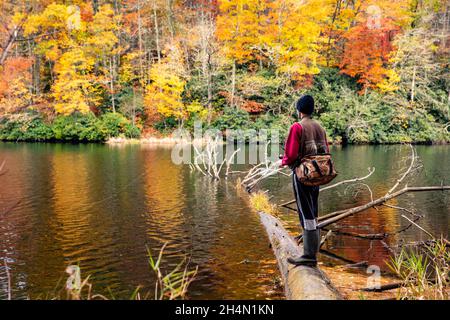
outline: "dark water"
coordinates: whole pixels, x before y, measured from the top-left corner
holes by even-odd
[[[409,165],[409,158],[411,151],[409,146],[363,146],[333,147],[332,152],[340,175],[331,183],[367,175],[369,167],[375,167],[375,172],[367,180],[361,181],[371,187],[374,199],[384,196],[400,177]],[[428,235],[414,226],[399,234],[395,233],[411,224],[402,215],[412,218],[408,213],[389,207],[381,206],[377,210],[371,209],[340,221],[332,226],[342,231],[361,234],[387,233],[392,234],[384,240],[385,244],[394,249],[401,241],[416,241],[429,239]],[[450,226],[450,191],[445,191],[431,192],[407,193],[397,198],[390,200],[388,204],[399,207],[403,207],[423,216],[417,223],[425,229],[437,237],[441,235],[448,237]],[[401,189],[405,183],[409,186],[428,186],[445,184],[450,186],[450,146],[416,146],[420,167],[395,190]],[[388,270],[385,261],[390,259],[390,250],[379,240],[362,239],[346,236],[333,236],[327,242],[327,249],[344,258],[355,262],[366,261],[370,264],[379,266],[384,271]],[[348,185],[321,192],[319,210],[321,215],[367,203],[371,200],[367,187],[359,185],[349,188]],[[274,187],[274,180],[268,185],[278,203],[282,203],[286,200],[290,200],[291,187],[282,180],[278,189]],[[295,230],[298,224],[296,214],[285,210],[282,218]],[[346,263],[341,260],[332,259],[322,256],[322,260],[333,264]]]
[[[95,292],[127,299],[138,285],[153,289],[154,279],[148,265],[146,247],[157,250],[168,241],[163,267],[167,270],[174,268],[185,256],[189,256],[191,266],[199,266],[198,276],[190,288],[190,297],[200,299],[281,298],[281,291],[275,287],[278,272],[268,241],[256,215],[249,209],[247,195],[236,192],[233,180],[217,182],[190,171],[189,166],[177,166],[171,162],[171,150],[167,148],[135,145],[122,146],[42,144],[5,144],[0,144],[0,162],[6,160],[6,173],[0,177],[0,262],[6,260],[11,270],[13,298],[42,298],[51,297],[59,281],[65,281],[64,269],[67,265],[80,263],[84,277],[90,273]],[[357,146],[348,148],[334,147],[333,151],[340,174],[339,180],[367,174],[368,166],[376,166],[376,173],[366,181],[372,188],[374,197],[384,195],[396,179],[398,170],[407,164],[397,160],[409,154],[409,148],[400,146]],[[450,193],[435,193],[408,194],[392,201],[393,205],[413,207],[426,216],[419,223],[433,234],[449,235]],[[420,146],[416,148],[425,168],[408,181],[409,185],[450,184],[450,146]],[[396,209],[383,208],[379,211],[371,210],[343,221],[338,226],[344,230],[361,233],[393,232],[408,223]],[[354,261],[366,260],[381,265],[390,252],[378,241],[363,240],[342,236],[331,238],[327,248],[337,254]],[[341,187],[321,194],[320,208],[323,214],[363,203],[369,199],[369,193],[362,191],[354,198],[351,190]],[[274,202],[280,203],[292,197],[289,177],[278,177],[265,182],[262,188],[270,190]],[[385,242],[393,245],[401,239],[410,240],[426,239],[427,235],[413,226],[404,233],[390,237]],[[294,231],[297,224],[296,215],[285,210],[282,217]],[[6,281],[5,268],[0,265],[0,298],[5,298]],[[3,215],[4,209],[17,202],[21,202],[10,212]],[[325,263],[339,264],[339,260],[321,257]]]

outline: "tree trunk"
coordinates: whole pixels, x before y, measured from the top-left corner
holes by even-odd
[[[259,215],[262,223],[266,230],[278,263],[279,269],[283,279],[286,298],[289,300],[338,300],[343,299],[337,290],[331,283],[326,274],[318,268],[303,266],[295,266],[288,264],[287,259],[290,255],[301,255],[303,250],[287,232],[282,226],[281,222],[273,216],[260,211]]]
[[[20,27],[16,26],[13,31],[9,37],[7,42],[3,49],[2,53],[0,57],[0,66],[3,65],[6,60],[8,54],[12,47],[18,36],[19,31]]]
[[[143,53],[143,47],[142,42],[143,44],[142,33],[142,27],[141,8],[141,4],[139,0],[138,1],[137,6],[137,11],[138,17],[137,15],[138,23],[138,36],[139,56],[139,62],[140,74],[140,78],[143,79],[144,77],[144,71],[142,59]]]
[[[232,108],[235,107],[235,103],[234,102],[235,98],[235,94],[236,70],[236,62],[237,61],[233,60],[232,71],[232,83],[231,102],[231,106]]]
[[[159,29],[157,16],[156,5],[156,1],[154,0],[153,5],[153,10],[155,29],[155,36],[156,46],[157,52],[158,62],[161,62],[161,53],[159,41]]]
[[[114,73],[112,61],[113,57],[109,59],[110,83],[111,101],[113,112],[114,113],[116,113],[115,103],[114,86]]]

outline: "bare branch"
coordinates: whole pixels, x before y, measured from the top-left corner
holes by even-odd
[[[392,188],[387,192],[385,196],[386,196],[392,193],[399,185],[408,175],[412,170],[413,169],[416,158],[416,152],[414,147],[410,144],[411,152],[411,160],[410,164],[408,168],[404,173],[396,182]]]
[[[406,187],[396,192],[377,199],[366,204],[349,209],[344,212],[339,214],[332,213],[328,215],[333,217],[320,223],[317,227],[322,228],[354,214],[358,213],[382,204],[389,200],[408,192],[418,192],[429,191],[450,190],[450,186],[431,186],[427,187]]]
[[[412,224],[419,228],[419,229],[423,231],[427,234],[434,239],[436,239],[436,237],[422,227],[418,225],[418,224],[411,220],[407,217],[404,215],[400,215],[407,220]]]
[[[4,174],[3,169],[5,165],[6,161],[7,160],[3,160],[3,161],[0,166],[0,175]]]
[[[324,245],[333,232],[332,230],[329,230],[326,235],[322,237],[319,247],[320,248]]]
[[[12,298],[11,280],[11,278],[8,265],[7,266],[6,256],[4,259],[5,274],[6,272],[7,282],[7,300],[11,300]]]
[[[329,186],[324,187],[320,189],[320,192],[334,188],[344,184],[346,184],[354,182],[358,182],[364,180],[368,178],[375,172],[375,168],[373,166],[372,168],[368,168],[369,173],[365,176],[351,179],[341,181]],[[295,202],[295,199],[281,204],[279,206],[290,208],[287,206]]]

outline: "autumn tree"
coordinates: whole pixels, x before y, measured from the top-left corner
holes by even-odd
[[[340,63],[340,68],[343,73],[355,78],[362,86],[362,92],[369,88],[374,89],[380,89],[383,91],[391,91],[396,89],[394,84],[396,80],[397,76],[389,67],[389,58],[391,53],[394,48],[392,43],[396,35],[401,32],[401,27],[411,21],[406,9],[408,4],[408,0],[397,0],[395,1],[377,1],[375,6],[371,1],[361,3],[360,11],[353,24],[344,35],[345,42]]]
[[[115,99],[118,76],[117,72],[119,61],[119,56],[121,49],[118,45],[119,40],[116,34],[118,34],[121,15],[115,15],[111,6],[105,5],[99,7],[91,22],[87,24],[87,29],[89,36],[86,41],[86,50],[88,54],[93,57],[97,63],[97,77],[96,81],[100,83],[110,96],[111,108],[113,112],[116,112],[116,103]]]
[[[265,0],[258,1],[248,0],[230,1],[232,0],[221,0],[219,3],[219,13],[217,17],[217,28],[216,32],[218,40],[223,44],[222,50],[224,57],[230,61],[232,66],[231,83],[231,107],[235,106],[236,76],[236,63],[243,63],[256,58],[258,49],[261,49],[261,42],[264,32],[262,21],[265,16],[264,11],[268,8]],[[262,59],[261,55],[258,58]]]
[[[0,68],[0,109],[1,113],[14,113],[20,108],[26,107],[30,104],[32,97],[30,87],[31,89],[31,74],[30,70],[32,62],[31,59],[23,57],[9,57]]]
[[[51,71],[55,78],[52,88],[51,96],[55,101],[54,105],[56,113],[70,114],[76,111],[86,113],[100,104],[102,98],[100,88],[103,84],[111,98],[112,109],[114,112],[114,90],[116,75],[113,68],[115,49],[118,40],[114,33],[117,29],[117,24],[110,6],[106,5],[99,7],[97,12],[94,16],[91,6],[85,5],[81,7],[70,5],[50,4],[42,13],[30,16],[25,26],[25,36],[37,35],[37,52],[43,55],[54,66]]]
[[[294,80],[304,80],[313,75],[319,73],[318,63],[320,53],[319,49],[324,41],[322,34],[325,22],[332,8],[330,0],[321,0],[300,2],[293,0],[284,0],[271,2],[269,14],[270,22],[268,29],[268,41],[271,47],[268,51],[271,53],[271,58],[280,73],[284,74]]]
[[[182,95],[186,82],[186,74],[184,68],[184,59],[178,45],[174,43],[166,48],[166,57],[152,66],[149,77],[151,82],[147,87],[145,101],[147,113],[154,116],[156,113],[164,117],[173,117],[181,123],[187,115],[185,106],[182,100]]]
[[[404,33],[395,40],[396,49],[391,58],[392,68],[398,76],[397,84],[398,90],[397,95],[388,97],[392,103],[398,107],[423,110],[427,110],[445,121],[450,120],[449,102],[450,98],[449,93],[438,88],[439,84],[446,84],[447,90],[450,86],[450,81],[445,73],[446,55],[442,50],[446,50],[442,43],[447,40],[440,31],[441,26],[437,23],[441,17],[445,17],[445,13],[447,9],[444,5],[438,6],[434,1],[426,3],[422,3],[422,7],[416,7],[414,27],[407,28]],[[431,6],[434,10],[429,10]]]

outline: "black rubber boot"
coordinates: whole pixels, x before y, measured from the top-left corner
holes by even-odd
[[[314,230],[304,230],[303,235],[304,254],[300,257],[290,257],[286,260],[290,263],[295,265],[316,266],[317,264],[317,259],[316,257],[319,250],[320,238],[320,229]]]

